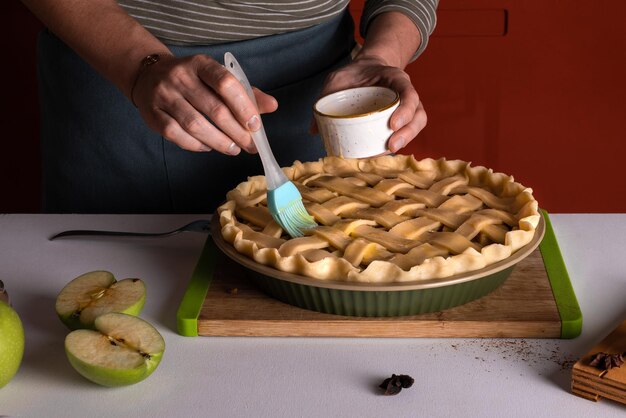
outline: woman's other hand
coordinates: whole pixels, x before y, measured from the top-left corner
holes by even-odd
[[[400,99],[400,105],[393,114],[390,121],[390,127],[394,132],[388,142],[390,151],[396,152],[413,140],[426,125],[427,117],[422,103],[408,75],[404,70],[421,44],[421,34],[413,22],[403,14],[396,12],[387,12],[376,16],[370,24],[363,46],[358,52],[351,63],[330,74],[327,78],[321,94],[323,96],[344,89],[366,86],[384,86],[392,89],[399,93]]]
[[[427,124],[427,115],[416,91],[411,82],[409,75],[400,68],[388,65],[382,58],[373,56],[357,56],[353,62],[328,76],[321,96],[345,89],[366,86],[382,86],[389,87],[400,95],[400,105],[392,115],[390,121],[390,127],[394,132],[388,142],[390,151],[396,152],[407,145]]]

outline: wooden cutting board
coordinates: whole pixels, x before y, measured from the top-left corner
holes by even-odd
[[[577,395],[590,400],[597,401],[601,398],[611,399],[621,403],[626,404],[626,363],[618,368],[612,368],[609,370],[602,370],[592,366],[589,364],[597,353],[606,353],[611,354],[626,353],[626,321],[625,321],[603,340],[593,348],[574,365],[572,373],[572,392]]]
[[[295,307],[266,296],[247,280],[244,269],[226,257],[220,255],[209,237],[179,308],[178,315],[178,330],[181,335],[194,336],[311,336],[322,337],[431,337],[572,338],[581,334],[582,316],[558,247],[548,216],[544,213],[546,221],[546,234],[539,248],[516,266],[513,272],[503,285],[488,295],[466,304],[443,311],[412,316],[384,318],[369,318],[331,315]]]

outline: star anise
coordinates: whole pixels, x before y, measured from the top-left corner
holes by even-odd
[[[379,386],[380,388],[385,389],[384,395],[395,395],[399,393],[403,388],[407,388],[411,387],[414,382],[413,378],[407,375],[398,375],[392,374],[392,378],[386,378]]]
[[[595,367],[601,370],[608,370],[612,368],[618,368],[624,363],[623,354],[618,353],[614,354],[599,352],[593,358],[589,364],[590,366]]]

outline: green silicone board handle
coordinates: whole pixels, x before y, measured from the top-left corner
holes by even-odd
[[[216,260],[217,250],[210,235],[206,241],[204,246],[202,252],[180,304],[177,313],[177,330],[180,335],[185,336],[198,336],[198,325],[197,320],[211,282],[212,281]]]
[[[554,231],[547,212],[543,211],[546,227],[545,235],[539,247],[543,258],[546,270],[552,289],[561,320],[561,338],[570,339],[579,336],[582,330],[582,314],[575,294],[555,236]]]

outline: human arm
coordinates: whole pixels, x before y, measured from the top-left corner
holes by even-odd
[[[252,130],[258,128],[259,114],[243,88],[233,76],[215,60],[205,55],[180,58],[175,58],[168,48],[122,9],[115,0],[22,0],[25,4],[44,24],[96,70],[109,80],[127,97],[134,100],[148,126],[184,149],[199,151],[214,149],[224,153],[235,154],[242,148],[252,152],[254,148],[247,126]],[[257,90],[256,96],[261,112],[274,111],[277,105],[273,98]],[[141,70],[140,63],[145,56],[158,53],[161,58],[159,62]],[[211,125],[203,115],[208,116],[216,126]],[[246,125],[251,119],[257,122]]]
[[[363,45],[350,64],[330,74],[326,81],[322,93],[324,95],[343,89],[361,86],[378,85],[390,87],[400,94],[401,104],[392,116],[390,124],[394,132],[389,141],[389,150],[395,152],[407,145],[424,127],[427,121],[426,113],[417,93],[404,69],[425,47],[428,34],[434,27],[434,19],[429,20],[424,16],[415,16],[413,20],[406,14],[394,9],[374,15],[367,26],[362,25],[362,32],[366,32]],[[430,26],[420,24],[424,22],[432,24]],[[420,22],[419,28],[415,21]],[[425,3],[437,4],[429,1]]]

